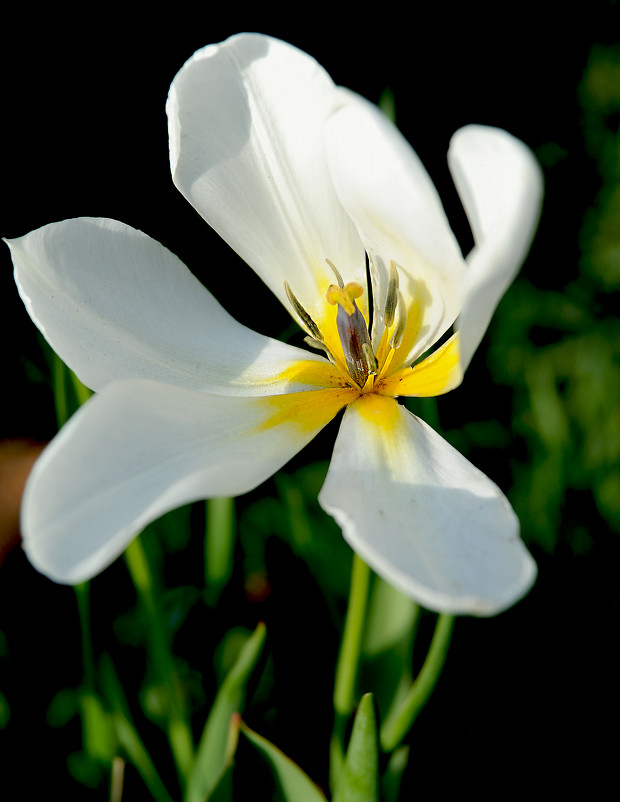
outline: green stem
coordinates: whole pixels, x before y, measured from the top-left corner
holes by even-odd
[[[182,784],[186,781],[194,759],[194,747],[190,727],[185,715],[185,705],[180,683],[173,661],[168,638],[161,621],[157,605],[153,580],[146,553],[140,538],[136,537],[125,551],[125,557],[129,571],[146,614],[151,651],[153,660],[163,691],[166,695],[169,741]]]
[[[66,423],[70,416],[65,379],[67,368],[59,357],[53,351],[52,356],[52,374],[53,390],[57,423],[59,430]]]
[[[334,727],[330,747],[330,781],[334,789],[344,761],[346,728],[348,719],[356,705],[356,683],[362,646],[368,599],[368,595],[371,573],[370,569],[357,554],[353,554],[353,559],[349,599],[342,641],[336,669],[333,701],[335,714]]]
[[[438,618],[432,641],[426,659],[418,676],[412,685],[402,704],[386,719],[381,729],[380,736],[381,748],[386,752],[391,752],[396,748],[409,731],[418,715],[430,697],[443,668],[447,655],[454,623],[454,617],[446,614],[440,614]]]
[[[207,501],[207,517],[205,541],[205,598],[208,606],[215,606],[223,589],[232,575],[235,540],[235,503],[234,498],[218,497]]]
[[[84,674],[84,683],[88,691],[94,692],[95,688],[95,665],[93,651],[90,621],[90,588],[89,584],[85,582],[74,587],[78,609],[80,624],[83,666]]]
[[[95,665],[90,622],[90,587],[87,582],[74,587],[78,609],[80,623],[82,659],[84,677],[80,691],[80,707],[82,723],[83,748],[90,758],[98,762],[109,759],[109,745],[111,736],[109,719],[104,715],[100,700],[96,692]]]
[[[81,406],[92,396],[93,392],[83,384],[81,382],[74,373],[67,368],[71,382],[79,406]]]

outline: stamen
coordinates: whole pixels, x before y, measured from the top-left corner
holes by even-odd
[[[336,363],[334,358],[331,352],[325,343],[321,341],[310,336],[305,336],[304,341],[311,347],[323,351],[331,363],[335,365]]]
[[[384,321],[386,328],[391,327],[394,321],[395,313],[399,297],[399,275],[395,264],[392,259],[390,262],[390,273],[384,315]]]
[[[320,342],[324,339],[318,327],[294,295],[288,283],[285,280],[284,285],[287,296],[290,302],[298,316],[303,322],[306,328],[310,333],[312,337]]]
[[[371,341],[373,336],[374,318],[374,306],[373,287],[370,258],[367,252],[365,254],[365,263],[366,283],[368,294],[368,328]]]
[[[376,374],[378,370],[378,363],[375,355],[370,344],[367,342],[362,342],[362,349],[367,365],[368,371],[368,375]]]
[[[325,260],[334,273],[338,284],[341,289],[344,289],[344,282],[341,275],[331,260],[327,259]]]
[[[406,305],[402,293],[398,292],[398,309],[399,307],[398,324],[390,340],[390,344],[391,348],[396,349],[400,346],[404,335],[407,321],[407,314]]]

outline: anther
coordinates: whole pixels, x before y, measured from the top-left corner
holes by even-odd
[[[297,315],[303,322],[306,328],[310,333],[312,337],[320,342],[323,342],[323,337],[318,327],[294,295],[287,281],[284,282],[285,289],[288,299]]]
[[[361,347],[362,347],[363,354],[366,361],[368,371],[368,375],[376,374],[378,370],[378,363],[375,355],[370,344],[367,342],[363,342]]]
[[[393,349],[397,349],[401,343],[404,335],[407,319],[407,314],[406,307],[402,293],[398,292],[399,300],[399,313],[397,326],[390,340],[390,345]]]
[[[386,300],[384,315],[384,322],[387,329],[393,324],[398,301],[399,291],[399,276],[394,261],[390,261],[390,272]]]

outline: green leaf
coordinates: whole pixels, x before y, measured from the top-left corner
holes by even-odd
[[[261,622],[241,650],[237,660],[227,675],[218,692],[204,728],[193,767],[190,774],[185,798],[185,802],[205,802],[210,796],[231,763],[236,747],[236,729],[235,722],[231,723],[233,716],[241,712],[244,705],[246,686],[260,656],[265,641],[266,627]]]
[[[74,716],[78,714],[79,710],[79,689],[73,688],[65,688],[58,691],[51,700],[47,713],[47,722],[50,727],[59,728],[65,727]]]
[[[157,802],[171,802],[172,798],[168,793],[159,776],[154,764],[141,739],[132,720],[121,682],[117,674],[111,659],[108,655],[103,655],[101,663],[101,679],[107,701],[110,706],[112,721],[119,744],[131,762],[139,772],[153,799]]]
[[[407,766],[410,749],[409,745],[401,745],[391,754],[385,771],[382,778],[381,783],[382,798],[383,802],[398,802],[400,795],[400,788],[403,774]]]
[[[333,802],[378,802],[379,798],[378,745],[377,729],[372,694],[365,694],[361,700],[356,715],[343,769],[340,775],[334,796]]]
[[[84,748],[90,757],[110,764],[115,752],[116,744],[112,723],[99,698],[95,693],[85,690],[80,693],[79,702],[82,719]]]
[[[216,786],[209,796],[209,802],[231,802],[233,799],[233,762],[225,769],[224,773],[219,780]],[[234,726],[234,719],[231,719],[231,735],[234,730],[238,734],[238,725]]]
[[[273,773],[282,796],[285,802],[326,802],[326,798],[316,784],[305,774],[301,768],[270,742],[250,729],[242,722],[241,731],[267,761]]]

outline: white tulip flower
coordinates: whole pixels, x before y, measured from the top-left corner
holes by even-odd
[[[538,219],[542,194],[542,176],[531,151],[504,130],[472,125],[457,131],[449,145],[449,165],[473,231],[475,247],[464,259],[431,180],[410,145],[375,106],[335,84],[315,60],[286,43],[256,34],[242,34],[198,51],[175,77],[167,103],[172,174],[177,187],[204,218],[258,274],[307,333],[311,352],[253,333],[230,316],[175,256],[145,234],[110,219],[75,219],[49,225],[10,242],[18,287],[31,317],[57,353],[95,394],[59,433],[35,465],[25,492],[22,519],[24,546],[33,566],[57,582],[77,583],[96,575],[114,560],[141,528],[167,511],[194,500],[247,493],[277,471],[344,408],[334,452],[319,502],[338,522],[349,544],[379,575],[427,608],[448,613],[496,614],[525,595],[536,575],[535,563],[521,541],[517,517],[499,488],[429,427],[397,402],[397,396],[437,396],[458,386],[498,302],[526,256]]]

